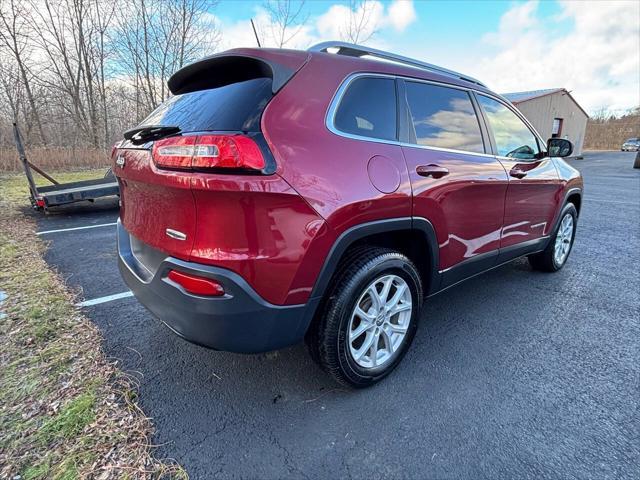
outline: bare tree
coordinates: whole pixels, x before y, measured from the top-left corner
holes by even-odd
[[[117,45],[119,63],[121,68],[136,90],[136,107],[139,112],[138,116],[145,114],[170,95],[166,86],[169,76],[187,63],[206,53],[212,53],[220,39],[216,25],[207,20],[207,14],[217,3],[212,0],[122,0],[126,9],[139,13],[123,19],[116,27],[115,41]]]
[[[0,112],[9,119],[19,119],[23,110],[24,93],[24,86],[20,79],[20,73],[13,57],[6,57],[2,56],[0,59]]]
[[[48,75],[41,76],[38,80],[50,89],[81,131],[86,135],[92,145],[96,147],[100,146],[99,123],[99,72],[96,66],[98,62],[94,41],[98,38],[96,25],[92,22],[93,18],[92,11],[99,4],[83,0],[32,0],[31,8],[33,12],[30,25],[34,33],[34,41],[47,63]]]
[[[375,2],[371,0],[350,0],[349,15],[344,28],[341,32],[341,36],[344,40],[354,44],[367,42],[376,32],[377,28],[375,15],[375,10],[377,6]]]
[[[218,0],[0,0],[0,148],[8,142],[11,127],[9,119],[19,117],[27,142],[32,145],[46,141],[50,145],[99,148],[103,149],[120,136],[120,132],[138,121],[169,96],[167,80],[177,70],[197,58],[214,52],[219,41],[219,34],[212,12]],[[136,12],[129,15],[121,15],[117,12]]]
[[[110,43],[108,35],[113,22],[116,9],[116,2],[96,2],[95,6],[90,10],[91,22],[95,26],[96,36],[94,43],[94,49],[93,62],[96,66],[97,72],[97,79],[101,109],[103,136],[104,146],[108,144],[110,139],[109,118],[107,103],[107,63],[111,54],[108,44]]]
[[[29,43],[30,39],[27,33],[29,30],[26,25],[27,11],[23,4],[14,0],[0,0],[0,43],[11,53],[14,58],[17,69],[24,88],[29,108],[29,113],[28,118],[34,122],[39,134],[41,143],[46,143],[46,139],[40,117],[39,110],[36,104],[32,89],[32,80],[27,63],[30,53]]]
[[[588,119],[587,124],[584,145],[584,149],[619,149],[622,143],[627,139],[633,137],[640,137],[640,105],[616,115],[615,113],[605,107],[599,109]]]
[[[294,39],[300,32],[306,21],[308,20],[309,14],[304,12],[305,0],[294,1],[290,0],[268,0],[263,4],[269,15],[270,23],[270,34],[277,48],[282,48]]]

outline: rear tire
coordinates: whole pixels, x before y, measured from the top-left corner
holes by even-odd
[[[416,332],[423,295],[419,272],[413,263],[401,253],[386,248],[366,247],[350,252],[337,274],[331,290],[318,319],[311,327],[306,339],[313,359],[339,383],[356,388],[363,388],[374,384],[390,373],[400,362],[411,344]]]
[[[550,240],[544,251],[528,256],[529,262],[533,269],[546,272],[554,272],[558,271],[565,265],[573,246],[577,224],[577,211],[575,207],[572,203],[567,203],[561,212],[559,222],[550,238]]]

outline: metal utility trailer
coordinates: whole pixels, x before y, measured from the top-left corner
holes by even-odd
[[[104,197],[119,195],[119,185],[110,168],[104,178],[65,183],[60,183],[41,169],[31,163],[27,159],[17,124],[14,121],[13,125],[15,142],[19,157],[24,169],[29,185],[32,204],[34,208],[46,210],[50,207],[68,204],[80,201],[92,201]],[[37,186],[33,178],[32,170],[36,172],[52,183],[52,185],[42,186]]]

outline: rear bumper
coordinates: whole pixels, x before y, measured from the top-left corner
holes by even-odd
[[[243,353],[255,353],[273,350],[297,343],[303,338],[318,300],[299,305],[285,306],[273,305],[261,298],[241,276],[226,269],[184,261],[171,257],[165,257],[161,252],[141,243],[128,233],[118,220],[117,230],[119,266],[123,278],[136,297],[143,305],[177,334],[194,343],[215,349]],[[173,269],[214,279],[224,286],[225,293],[223,297],[203,297],[190,294],[166,278],[168,272]]]

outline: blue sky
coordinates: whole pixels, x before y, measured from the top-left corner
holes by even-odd
[[[436,36],[440,35],[450,39],[471,39],[498,27],[500,17],[516,2],[503,1],[462,0],[458,1],[413,1],[414,8],[421,21],[415,23],[407,33],[419,34],[426,33]],[[218,16],[228,20],[235,21],[249,18],[262,3],[251,0],[221,0],[216,9]],[[304,9],[312,16],[319,16],[328,10],[331,5],[338,3],[348,4],[348,2],[317,0],[306,0]],[[553,1],[547,1],[540,4],[540,12],[545,15],[559,14],[560,10],[559,5]],[[380,2],[388,6],[392,0],[385,0]]]
[[[369,20],[367,28],[375,33],[363,43],[448,67],[479,78],[495,90],[503,92],[565,87],[591,113],[603,108],[619,112],[640,104],[640,2],[633,0],[587,2],[558,0],[517,2],[513,1],[443,1],[369,0],[365,3]],[[304,5],[304,16],[289,30],[293,37],[285,46],[289,48],[305,48],[319,41],[340,40],[345,30],[345,19],[362,11],[362,2],[308,0]],[[221,34],[220,49],[256,45],[248,19],[254,18],[259,27],[262,43],[269,45],[273,26],[262,1],[221,0],[212,13]]]

